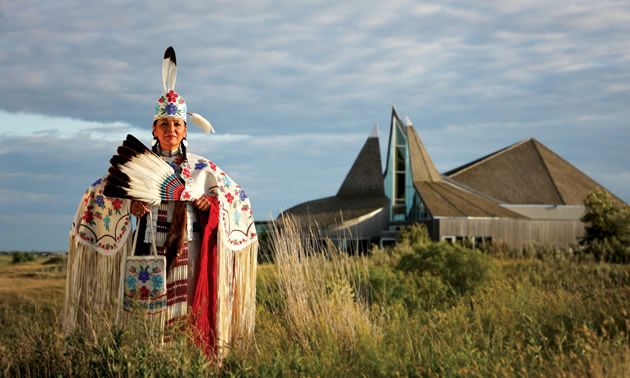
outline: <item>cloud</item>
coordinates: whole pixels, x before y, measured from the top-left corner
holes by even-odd
[[[45,185],[55,192],[55,211],[72,213],[76,196],[105,168],[115,146],[130,132],[149,144],[154,103],[162,91],[161,61],[164,48],[173,43],[178,55],[177,91],[188,101],[189,109],[209,119],[218,133],[207,138],[192,127],[189,132],[191,150],[215,160],[251,192],[256,212],[264,213],[335,193],[375,121],[389,126],[390,103],[410,115],[439,170],[450,169],[525,138],[534,137],[592,173],[613,165],[616,172],[627,172],[629,161],[624,144],[630,137],[627,121],[630,117],[630,4],[618,1],[518,0],[495,3],[477,0],[448,2],[366,1],[359,6],[348,2],[303,1],[298,4],[239,0],[227,3],[196,0],[178,5],[177,14],[187,16],[174,22],[166,4],[146,1],[79,4],[74,0],[34,1],[27,3],[0,3],[0,56],[2,99],[0,103],[0,156],[25,165],[0,164],[1,172],[26,172],[27,176],[11,176],[12,182],[0,184],[0,190],[18,191],[15,183],[25,179],[32,188]],[[41,175],[56,174],[57,181]]]
[[[47,225],[47,232],[51,234],[51,245],[56,245],[55,249],[62,249],[72,219],[68,215],[74,212],[85,189],[95,180],[105,174],[109,165],[108,161],[129,130],[120,131],[120,127],[127,127],[146,143],[151,141],[150,132],[125,125],[109,125],[65,118],[61,119],[25,114],[14,114],[9,117],[15,125],[29,124],[35,120],[47,125],[61,123],[74,126],[62,132],[39,135],[37,125],[31,125],[31,131],[0,134],[0,157],[0,173],[5,178],[0,185],[0,206],[5,222],[12,222],[11,229],[17,229],[18,225],[25,227],[44,209],[48,219],[58,214],[65,214],[66,221]],[[269,213],[277,215],[280,210],[317,196],[321,197],[335,194],[370,130],[360,133],[346,133],[330,134],[320,133],[267,135],[221,134],[207,136],[199,132],[189,134],[189,151],[207,157],[216,163],[249,192],[257,219],[265,219]],[[19,239],[13,238],[7,239],[19,244]]]
[[[0,188],[0,204],[5,205],[10,203],[14,203],[18,198],[22,201],[35,205],[44,205],[48,202],[54,198],[54,196],[48,193],[44,193],[40,191],[42,189],[32,188],[38,191],[32,192],[20,190],[8,190]],[[15,178],[10,175],[3,177],[11,178]]]

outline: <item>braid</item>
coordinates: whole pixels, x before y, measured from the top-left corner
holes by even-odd
[[[184,137],[180,143],[180,149],[181,147],[183,161],[187,161],[187,152],[186,148],[187,140],[187,131]],[[185,120],[184,119],[184,123],[187,128],[187,124]]]
[[[187,161],[187,154],[186,147],[184,141],[187,138],[184,138],[180,143],[180,147],[182,152],[182,156],[184,161]]]
[[[151,148],[151,150],[159,156],[160,155],[159,150],[159,141],[156,142]],[[157,120],[156,119],[153,123],[154,128],[157,124]],[[153,130],[152,134],[154,139],[156,139],[155,133]]]

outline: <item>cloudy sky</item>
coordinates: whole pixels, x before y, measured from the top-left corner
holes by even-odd
[[[161,61],[166,46],[173,45],[179,62],[176,89],[187,101],[190,110],[208,117],[218,133],[208,137],[190,127],[190,150],[213,160],[250,193],[256,218],[262,221],[298,203],[335,194],[374,124],[378,121],[384,158],[393,104],[401,115],[408,115],[441,173],[529,137],[535,138],[623,199],[630,203],[630,2],[613,0],[583,1],[548,0],[464,1],[254,1],[119,1],[93,2],[62,0],[16,1],[0,0],[0,217],[0,250],[66,250],[68,232],[81,195],[88,185],[106,172],[109,158],[128,132],[150,144],[153,107],[162,90]]]

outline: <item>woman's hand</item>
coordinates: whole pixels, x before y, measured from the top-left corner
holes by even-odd
[[[139,218],[143,217],[149,210],[145,203],[138,201],[133,200],[131,206],[131,210],[132,214]]]
[[[205,197],[201,197],[198,199],[194,200],[194,206],[198,208],[199,210],[203,211],[207,211],[209,210],[211,206],[211,202]]]

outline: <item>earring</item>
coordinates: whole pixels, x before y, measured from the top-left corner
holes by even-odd
[[[188,147],[188,143],[186,137],[184,137],[182,141],[182,143],[186,149]]]
[[[153,134],[152,147],[153,147],[159,142],[157,136],[156,138],[155,134]]]

